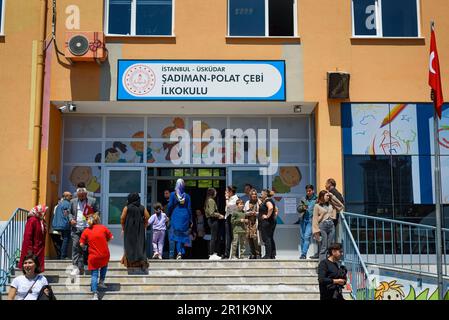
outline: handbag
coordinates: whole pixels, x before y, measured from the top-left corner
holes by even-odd
[[[45,285],[47,286],[43,286],[39,293],[37,300],[46,300],[51,301],[56,300],[56,298],[50,285]],[[46,288],[49,292],[48,296],[45,292]]]

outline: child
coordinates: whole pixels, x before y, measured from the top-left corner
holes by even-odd
[[[162,207],[161,203],[157,202],[153,207],[155,213],[150,217],[149,224],[152,225],[153,233],[153,249],[154,253],[152,259],[162,259],[163,249],[165,236],[166,226],[168,222],[168,218],[166,214],[162,211]]]
[[[231,259],[237,259],[237,249],[238,243],[240,246],[240,254],[238,258],[243,259],[246,246],[246,229],[247,219],[245,219],[244,204],[240,199],[236,201],[236,208],[232,215],[231,220],[233,235],[232,248],[232,252]]]
[[[89,227],[84,230],[80,239],[80,246],[83,248],[88,245],[88,269],[91,270],[91,290],[93,294],[93,300],[98,300],[98,288],[105,289],[107,288],[104,283],[107,271],[109,259],[110,259],[110,252],[108,246],[108,242],[113,239],[113,235],[109,229],[103,225],[100,224],[100,218],[97,212],[93,215],[89,216],[88,221]]]

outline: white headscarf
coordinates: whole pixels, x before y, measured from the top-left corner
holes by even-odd
[[[177,198],[180,203],[180,204],[184,204],[185,200],[185,193],[184,191],[185,187],[185,183],[183,179],[178,179],[176,183],[175,192]]]

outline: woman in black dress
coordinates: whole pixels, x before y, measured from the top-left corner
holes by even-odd
[[[146,245],[145,236],[148,220],[150,216],[147,210],[140,202],[140,197],[138,193],[132,193],[128,195],[127,205],[123,210],[121,218],[122,231],[124,235],[124,255],[121,262],[128,268],[137,268],[146,269],[148,265],[146,253]]]

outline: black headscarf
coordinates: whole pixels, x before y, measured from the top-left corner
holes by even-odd
[[[141,205],[140,204],[140,197],[138,193],[129,193],[127,203],[128,205],[133,204],[137,206]]]

